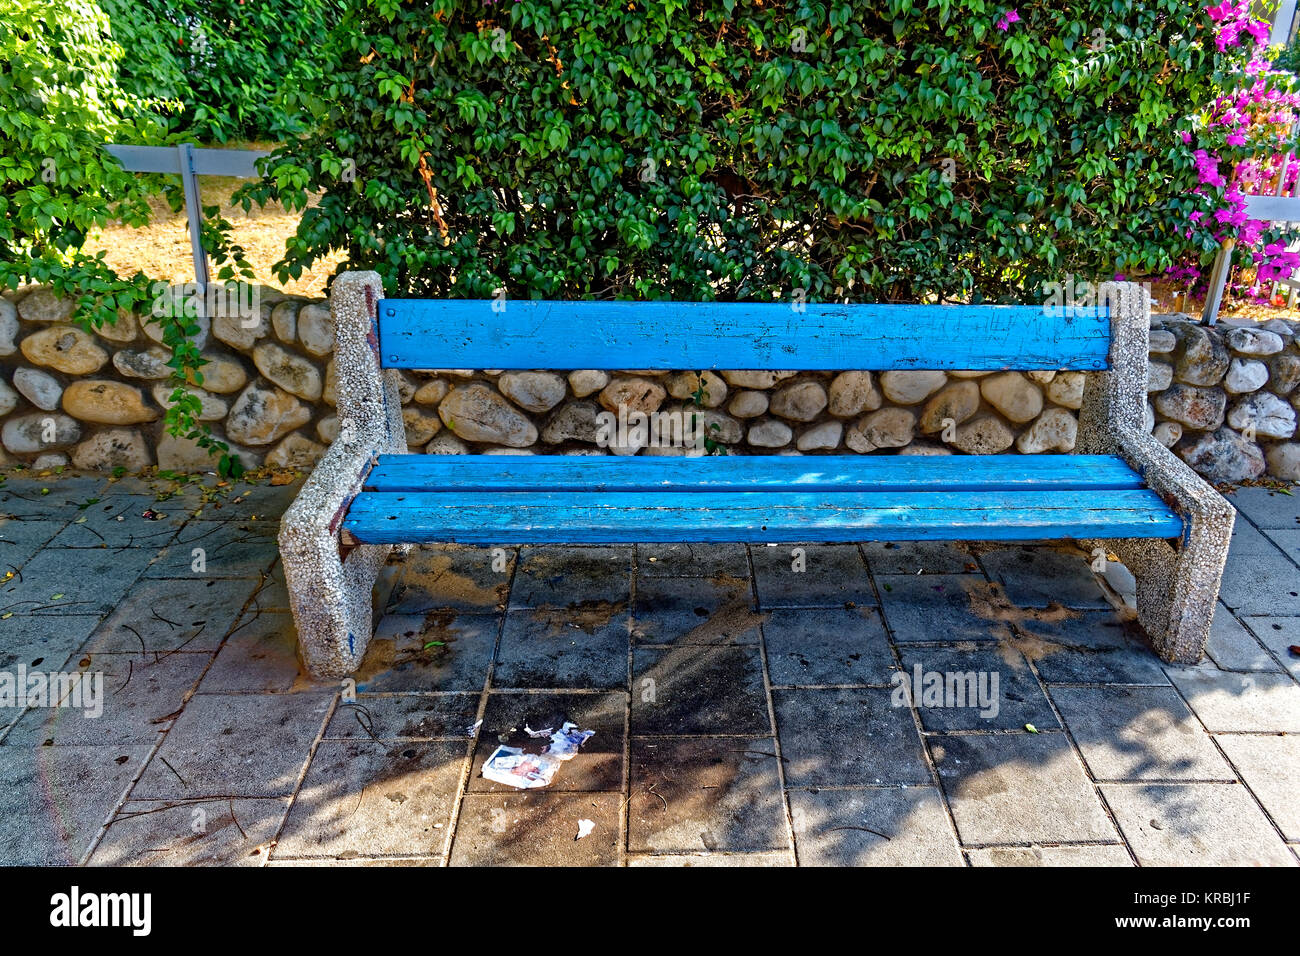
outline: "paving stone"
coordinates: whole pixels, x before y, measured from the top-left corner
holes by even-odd
[[[192,522],[184,527],[144,572],[145,578],[256,578],[268,571],[278,557],[278,524],[267,522],[232,522],[227,523],[205,522]]]
[[[85,509],[67,511],[72,520],[48,545],[52,548],[160,548],[172,539],[188,517],[183,511],[170,509],[148,496],[112,493],[105,495]],[[157,515],[156,519],[145,517],[146,513]]]
[[[878,610],[873,608],[807,608],[803,609],[777,609],[772,612],[762,627],[772,685],[888,685],[895,668],[895,661]]]
[[[1110,604],[1090,568],[1087,556],[1079,551],[1040,546],[1017,546],[987,551],[981,557],[984,566],[992,577],[1003,584],[1007,598],[1019,607],[1044,607],[1054,604],[1076,609],[1109,609]]]
[[[764,609],[780,607],[834,607],[875,605],[876,601],[866,567],[855,545],[782,544],[774,547],[752,546],[751,553],[760,605]]]
[[[217,794],[250,797],[290,796],[330,706],[329,695],[272,695],[232,694],[228,695],[195,695],[186,705],[132,793],[132,798],[165,800]]]
[[[678,544],[637,544],[637,569],[641,578],[658,577],[706,577],[727,576],[746,579],[749,575],[748,554],[744,544],[721,544],[682,543]]]
[[[1218,602],[1213,619],[1210,636],[1206,649],[1209,656],[1221,669],[1243,671],[1275,671],[1279,669],[1279,665],[1245,625],[1241,623],[1227,608]],[[1252,620],[1264,622],[1268,619],[1254,618]]]
[[[790,850],[774,739],[770,738],[729,738],[645,739],[632,741],[629,816],[629,851],[656,852]]]
[[[286,612],[290,610],[289,601],[282,562],[277,561],[268,574],[262,578],[253,596],[249,610],[264,612]]]
[[[768,616],[755,610],[749,580],[721,576],[717,578],[649,578],[638,582],[634,613],[631,623],[631,636],[636,643],[686,645],[753,644],[759,640],[759,626]]]
[[[388,614],[380,620],[361,666],[355,676],[358,691],[364,693],[450,691],[481,691],[485,684],[501,623],[502,614],[463,614],[447,611],[420,615]]]
[[[1242,780],[1263,806],[1266,812],[1288,841],[1300,841],[1300,798],[1297,794],[1296,781],[1300,779],[1300,738],[1293,736],[1269,735],[1225,735],[1214,738],[1240,774]]]
[[[880,688],[842,689],[772,691],[787,786],[797,787],[929,784],[931,778],[909,707],[896,705],[893,690]]]
[[[87,745],[152,744],[171,724],[169,717],[179,711],[189,693],[193,690],[209,660],[207,654],[172,654],[157,658],[139,659],[126,655],[88,654],[78,660],[71,660],[69,674],[79,672],[90,675],[91,683],[82,687],[82,700],[91,707],[52,707],[28,710],[12,729],[6,744],[70,746]],[[84,699],[89,689],[92,701]],[[97,704],[92,696],[96,693],[100,695]]]
[[[100,653],[136,653],[181,650],[192,652],[215,650],[232,627],[255,589],[257,582],[245,579],[200,578],[196,579],[143,580],[136,584],[90,639],[86,649]]]
[[[630,606],[634,547],[575,548],[552,546],[523,547],[520,554],[518,567],[510,594],[511,608],[544,606],[565,607],[572,605],[587,609],[595,608],[607,604]]]
[[[616,793],[568,793],[545,791],[512,791],[505,793],[466,793],[460,812],[450,858],[451,866],[612,866],[617,864],[621,795]],[[575,839],[580,819],[592,820],[593,831],[581,840]]]
[[[963,845],[1034,842],[1053,843],[1115,840],[1116,834],[1064,734],[1021,734],[930,737],[929,744]]]
[[[1263,487],[1237,487],[1226,499],[1259,528],[1295,529],[1300,521],[1300,497],[1293,494],[1287,494]]]
[[[20,663],[29,669],[64,670],[70,655],[79,649],[100,621],[96,616],[76,615],[62,616],[46,615],[21,617],[16,615],[0,621],[0,671],[11,671]]]
[[[979,572],[974,554],[961,542],[920,541],[903,542],[867,542],[862,545],[870,571],[876,575],[899,574],[957,574]]]
[[[273,486],[269,480],[248,481],[242,479],[231,486],[227,495],[204,505],[200,513],[194,517],[198,520],[213,521],[252,521],[260,519],[276,519],[287,509],[302,488],[303,478],[299,477],[285,484]]]
[[[1010,847],[999,847],[968,850],[968,855],[972,866],[1015,867],[1129,867],[1134,865],[1125,847],[1121,845],[1093,844],[1095,845]]]
[[[7,569],[17,573],[23,564],[46,547],[51,540],[67,523],[67,518],[41,519],[0,519],[0,575]]]
[[[198,693],[226,693],[233,692],[280,693],[304,690],[324,690],[327,682],[314,682],[301,670],[297,655],[297,632],[290,614],[286,612],[268,612],[262,614],[250,613],[242,616],[223,643],[213,663],[200,684]]]
[[[399,614],[420,614],[443,609],[477,612],[492,611],[505,604],[514,560],[514,549],[502,549],[494,558],[493,549],[458,546],[414,549],[403,562],[402,574],[389,603],[389,611]]]
[[[630,618],[625,614],[587,614],[581,611],[542,608],[513,610],[507,614],[492,678],[494,687],[541,688],[627,688]]]
[[[1300,646],[1300,618],[1290,617],[1277,618],[1273,617],[1247,617],[1244,621],[1248,627],[1297,680],[1300,680],[1300,656],[1291,653],[1289,647]],[[1270,656],[1269,661],[1277,669],[1277,664]],[[1266,669],[1261,665],[1260,670]]]
[[[753,867],[760,868],[794,866],[793,854],[788,852],[755,852],[751,853],[650,854],[628,854],[626,863],[627,867],[662,867],[666,868],[709,867]]]
[[[274,852],[277,857],[333,857],[435,855],[445,852],[458,786],[468,752],[468,741],[390,742],[325,740],[319,744]]]
[[[520,748],[531,753],[540,753],[549,743],[548,738],[531,738],[525,730],[560,729],[567,719],[583,730],[592,730],[596,733],[583,744],[578,754],[560,768],[547,791],[621,791],[623,778],[623,739],[627,693],[526,693],[502,692],[489,695],[476,749],[468,790],[476,792],[492,792],[512,789],[507,786],[482,778],[481,770],[488,757],[501,745]]]
[[[122,743],[109,746],[20,747],[9,744],[0,749],[0,758],[4,761],[6,785],[0,789],[0,860],[5,865],[74,865],[83,857],[113,811],[148,752],[149,748]]]
[[[1016,621],[1014,638],[1009,642],[1033,661],[1042,680],[1049,683],[1169,684],[1160,660],[1145,642],[1137,636],[1133,625],[1126,624],[1115,611],[1066,611],[1058,614],[1027,615]]]
[[[8,477],[0,489],[0,515],[49,519],[76,509],[80,505],[103,494],[107,482],[103,476],[51,476],[44,478],[24,478]]]
[[[1278,530],[1268,529],[1263,532],[1264,536],[1275,545],[1294,563],[1300,566],[1300,528],[1288,530]]]
[[[767,735],[772,733],[765,695],[760,651],[755,646],[721,646],[707,647],[686,645],[667,648],[638,647],[634,649],[630,728],[633,735],[697,735],[730,734]]]
[[[906,647],[901,650],[903,676],[924,729],[930,731],[1020,729],[1030,723],[1040,729],[1059,728],[1059,723],[1042,689],[1024,657],[1010,646],[968,645],[957,646]],[[938,674],[939,706],[932,705],[926,692],[928,674]],[[915,690],[919,681],[922,691],[919,697]]]
[[[23,566],[21,581],[16,577],[0,590],[0,605],[16,615],[103,615],[113,610],[156,552],[143,548],[114,550],[102,549],[58,549],[48,548],[35,555]]]
[[[1210,732],[1300,732],[1300,688],[1288,675],[1259,673],[1245,674],[1226,672],[1205,665],[1198,667],[1166,668],[1171,680],[1183,695],[1196,715]]]
[[[1142,866],[1197,866],[1296,865],[1296,860],[1242,785],[1236,784],[1105,784],[1101,789],[1129,845]]]
[[[940,641],[987,640],[1010,635],[1010,629],[1000,622],[1008,616],[999,606],[1006,604],[998,589],[979,575],[878,575],[876,579],[886,621],[897,643]]]
[[[1238,520],[1234,529],[1228,563],[1222,577],[1219,597],[1221,602],[1239,615],[1300,615],[1300,570],[1270,541],[1243,521]]]
[[[259,866],[266,862],[269,846],[288,808],[288,799],[240,800],[185,801],[178,803],[151,801],[127,801],[110,824],[103,839],[89,860],[91,866],[159,865],[164,866]]]
[[[820,866],[962,866],[963,860],[937,788],[925,786],[919,787],[805,791],[792,791],[789,796],[800,865]]]
[[[454,739],[467,741],[474,735],[468,732],[475,723],[480,694],[456,694],[431,695],[413,694],[360,696],[354,703],[340,702],[324,734],[324,739],[371,740],[409,740]]]
[[[1232,780],[1236,777],[1173,687],[1103,687],[1056,687],[1051,693],[1095,780]]]

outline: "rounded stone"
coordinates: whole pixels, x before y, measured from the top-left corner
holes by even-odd
[[[682,414],[684,422],[690,422],[688,416],[697,415],[701,420],[698,427],[702,428],[706,439],[723,444],[736,444],[742,439],[743,427],[739,421],[715,409],[702,409],[689,405],[684,405],[674,410]]]
[[[1219,383],[1228,369],[1230,361],[1230,354],[1218,335],[1203,327],[1186,323],[1179,323],[1172,329],[1181,346],[1182,353],[1175,364],[1175,378],[1182,383],[1195,386],[1211,386]]]
[[[928,401],[921,414],[919,421],[920,430],[924,435],[942,431],[947,418],[958,425],[970,419],[978,410],[981,396],[979,384],[973,380],[955,382],[946,386]]]
[[[564,378],[552,372],[531,371],[501,373],[497,381],[497,387],[508,399],[518,406],[528,411],[539,412],[549,411],[562,401],[566,393],[566,383]]]
[[[1175,384],[1165,391],[1156,395],[1154,399],[1155,410],[1164,418],[1176,421],[1189,428],[1200,431],[1211,431],[1218,428],[1223,422],[1227,396],[1221,390],[1180,384]]]
[[[1148,361],[1148,377],[1146,391],[1151,392],[1163,391],[1172,384],[1174,367],[1163,362]]]
[[[590,401],[577,401],[567,403],[553,414],[542,430],[540,439],[543,443],[552,445],[574,440],[590,443],[596,442],[597,428],[597,417],[600,412],[599,406]]]
[[[516,447],[528,447],[538,439],[536,427],[500,395],[481,383],[472,383],[452,390],[438,407],[438,413],[444,424],[462,439]]]
[[[1056,370],[1033,370],[1026,373],[1030,380],[1041,385],[1045,385],[1051,383],[1057,374]]]
[[[306,469],[316,464],[326,451],[325,446],[299,434],[291,434],[282,440],[265,458],[264,465],[271,467],[287,469]]]
[[[831,415],[843,418],[849,418],[881,408],[881,397],[870,373],[866,371],[851,370],[842,372],[835,377],[830,386],[828,410]]]
[[[668,394],[677,399],[694,399],[695,394],[700,393],[700,403],[702,407],[716,408],[722,405],[728,394],[728,386],[721,377],[710,369],[699,373],[693,372],[681,372],[670,375],[667,380]]]
[[[208,337],[211,323],[208,317],[196,315],[190,318],[198,330],[188,338],[196,348],[203,349],[208,343]],[[156,344],[164,345],[164,328],[161,322],[150,318],[143,323],[142,330],[145,336]]]
[[[733,416],[743,419],[758,417],[767,411],[769,403],[768,395],[762,391],[744,390],[736,393],[727,410]]]
[[[154,420],[159,417],[159,412],[146,404],[143,394],[139,389],[124,383],[108,380],[82,380],[71,383],[62,394],[62,410],[80,420],[99,424],[122,425],[137,424]]]
[[[1072,371],[1059,373],[1047,387],[1047,396],[1054,403],[1063,407],[1076,410],[1081,409],[1086,381],[1085,373]]]
[[[1233,429],[1242,430],[1253,427],[1256,436],[1277,439],[1291,438],[1296,432],[1296,412],[1286,401],[1271,393],[1265,392],[1248,396],[1238,400],[1227,413],[1227,422]]]
[[[13,386],[36,407],[46,411],[56,410],[59,406],[63,390],[59,381],[47,373],[36,369],[20,368],[13,373]]]
[[[1294,443],[1284,443],[1273,445],[1266,454],[1267,470],[1272,477],[1290,481],[1300,481],[1300,444]]]
[[[242,364],[236,360],[222,356],[205,355],[201,357],[207,360],[198,370],[202,378],[201,383],[190,375],[190,384],[203,387],[207,391],[220,394],[231,394],[243,388],[247,382],[248,376]]]
[[[1051,451],[1066,453],[1072,451],[1075,445],[1077,434],[1077,420],[1069,410],[1057,407],[1046,409],[1016,440],[1016,450],[1023,454],[1036,454]]]
[[[893,370],[880,373],[880,386],[885,397],[891,401],[901,405],[912,405],[923,401],[943,387],[947,381],[945,373],[938,371],[908,370]]]
[[[220,341],[240,351],[246,352],[252,349],[258,340],[267,336],[270,330],[269,307],[263,304],[255,316],[220,315],[212,320],[212,335]]]
[[[855,452],[866,453],[881,448],[905,447],[913,440],[917,417],[911,410],[903,408],[884,408],[868,414],[848,429],[845,438],[846,445]]]
[[[7,415],[16,408],[19,403],[20,397],[18,392],[2,379],[0,379],[0,416]],[[17,377],[17,373],[15,373],[15,380]]]
[[[582,369],[570,372],[568,376],[569,385],[575,397],[582,398],[599,391],[609,383],[609,375],[603,370]]]
[[[340,423],[337,415],[330,415],[323,418],[317,423],[316,430],[317,434],[321,441],[330,444],[337,440],[340,429]]]
[[[1269,376],[1268,366],[1263,362],[1256,359],[1246,359],[1234,357],[1223,380],[1223,388],[1230,394],[1240,394],[1252,392],[1261,388],[1267,383]]]
[[[415,392],[413,399],[417,404],[436,405],[446,396],[449,389],[448,383],[440,379],[433,379],[423,383]],[[330,368],[334,367],[332,362]]]
[[[152,459],[144,437],[136,430],[124,428],[114,428],[98,432],[76,446],[72,451],[71,462],[76,469],[87,471],[111,471],[117,468],[123,468],[134,473],[152,464]]]
[[[768,419],[750,426],[747,435],[747,441],[751,446],[766,448],[778,448],[789,444],[793,436],[793,432],[789,425],[776,419]]]
[[[47,453],[37,456],[32,463],[32,468],[38,470],[66,467],[70,464],[69,458],[66,454],[59,452],[54,453]],[[0,455],[4,455],[1,450]]]
[[[331,406],[337,406],[337,364],[335,358],[331,357],[326,365],[322,397],[322,401]]]
[[[280,389],[253,383],[243,390],[233,404],[225,424],[226,434],[232,441],[251,446],[269,445],[311,420],[311,410],[291,394]]]
[[[17,349],[17,337],[19,330],[16,307],[6,299],[0,299],[0,356],[12,355]]]
[[[17,310],[22,319],[29,322],[48,323],[67,322],[76,310],[77,299],[72,297],[65,298],[57,296],[51,288],[43,287],[33,290],[18,301]]]
[[[922,439],[918,439],[898,451],[899,456],[949,456],[954,454],[951,448],[938,443]]]
[[[774,393],[770,400],[770,412],[784,419],[800,422],[812,421],[827,407],[828,399],[826,389],[817,381],[804,381],[783,386]]]
[[[449,432],[443,432],[434,438],[425,448],[425,454],[446,454],[461,455],[468,454],[470,450],[466,444]]]
[[[159,469],[181,473],[211,473],[217,470],[219,459],[190,439],[177,437],[164,433],[158,442],[156,451]],[[248,469],[260,467],[262,458],[257,452],[234,444],[227,440],[230,453],[237,455],[242,465]]]
[[[1173,351],[1177,344],[1177,340],[1173,333],[1164,329],[1151,329],[1149,333],[1149,352],[1156,354],[1165,354]]]
[[[167,363],[171,360],[171,353],[163,347],[154,346],[147,349],[126,349],[116,352],[113,357],[113,365],[124,376],[149,380],[156,380],[169,377],[173,370]]]
[[[95,332],[100,338],[118,345],[126,344],[135,340],[139,333],[139,322],[135,315],[123,309],[117,309],[117,321],[110,323],[105,323],[96,328]]]
[[[1290,354],[1280,354],[1271,358],[1269,362],[1269,369],[1270,389],[1277,394],[1284,396],[1289,395],[1300,383],[1300,357]]]
[[[34,454],[72,446],[81,439],[81,424],[66,414],[43,412],[34,412],[8,418],[0,431],[0,441],[8,451],[17,454]]]
[[[91,335],[77,327],[65,325],[55,325],[23,338],[20,347],[23,355],[29,362],[72,375],[86,375],[96,372],[106,364],[109,357],[107,352],[99,346]]]
[[[266,379],[288,392],[313,403],[320,399],[323,391],[322,378],[318,369],[306,358],[291,352],[274,342],[263,342],[254,348],[252,357],[256,367]]]
[[[1175,447],[1175,453],[1197,472],[1213,483],[1238,482],[1258,478],[1264,473],[1266,466],[1264,455],[1255,443],[1249,441],[1230,428],[1220,428],[1215,431],[1202,434],[1193,440],[1184,442]]]
[[[1283,339],[1274,332],[1262,329],[1250,328],[1233,328],[1227,331],[1225,338],[1228,347],[1239,354],[1250,356],[1266,356],[1281,352],[1284,347]]]
[[[203,389],[191,386],[185,390],[200,401],[201,408],[198,417],[199,421],[217,421],[223,419],[229,411],[229,402]],[[151,392],[155,402],[165,410],[172,404],[171,397],[177,386],[169,383],[154,385]]]
[[[643,378],[619,378],[612,381],[601,391],[599,399],[601,406],[607,410],[617,413],[621,407],[628,413],[636,411],[648,414],[657,410],[666,398],[666,391],[659,383]]]
[[[1179,442],[1183,435],[1182,426],[1176,422],[1160,422],[1155,427],[1152,433],[1155,438],[1168,448],[1171,448]]]
[[[327,304],[312,303],[302,307],[297,316],[297,328],[299,341],[308,353],[318,357],[329,354],[334,349],[335,339],[334,323]]]
[[[798,372],[792,371],[775,371],[725,370],[720,373],[729,386],[738,388],[757,389],[761,390],[770,388],[779,382],[795,376]]]
[[[1012,446],[1015,436],[1009,426],[1001,419],[990,415],[985,415],[958,427],[957,432],[952,444],[963,452],[980,455],[1002,453]]]
[[[800,433],[796,443],[796,448],[801,451],[822,450],[834,449],[839,446],[843,431],[843,424],[838,421],[829,421],[813,426]]]
[[[1042,389],[1019,372],[1005,372],[981,380],[980,389],[985,400],[1010,421],[1020,423],[1031,421],[1039,415],[1043,408],[1043,396]]]
[[[426,444],[442,429],[442,423],[436,414],[417,408],[404,408],[402,414],[408,447],[418,447]]]
[[[285,300],[275,305],[271,311],[270,320],[273,332],[280,341],[287,344],[292,344],[297,336],[297,322],[298,304],[292,300]]]

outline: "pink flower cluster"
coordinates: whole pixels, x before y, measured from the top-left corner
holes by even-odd
[[[1016,9],[1011,9],[1003,14],[999,20],[994,24],[998,30],[1005,31],[1009,30],[1010,25],[1021,20],[1021,18]]]

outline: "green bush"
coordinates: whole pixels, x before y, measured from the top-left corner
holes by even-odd
[[[1021,3],[1015,10],[977,0],[861,2],[677,2],[359,0],[346,16],[324,53],[323,82],[297,95],[316,121],[315,131],[278,152],[267,179],[246,194],[303,207],[313,191],[325,194],[307,213],[279,268],[288,278],[334,248],[347,249],[349,267],[377,268],[392,293],[481,298],[503,287],[510,296],[770,299],[803,291],[810,299],[1037,298],[1042,283],[1076,275],[1153,274],[1214,241],[1205,230],[1187,231],[1190,211],[1212,208],[1211,197],[1195,196],[1196,114],[1225,82],[1239,55],[1219,52],[1203,10],[1176,0],[1147,2]]]
[[[198,141],[273,138],[297,130],[295,118],[281,109],[281,87],[287,82],[298,83],[313,75],[313,61],[330,25],[341,15],[343,0],[101,0],[112,24],[113,36],[124,49],[119,78],[124,90],[141,100],[169,100],[165,111],[174,130],[183,131]]]

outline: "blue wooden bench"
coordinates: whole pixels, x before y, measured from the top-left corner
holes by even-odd
[[[336,279],[331,299],[336,323],[341,434],[283,519],[280,542],[304,660],[316,676],[341,676],[357,668],[373,627],[372,588],[391,546],[440,541],[477,544],[729,541],[780,542],[1072,539],[1117,553],[1138,577],[1139,616],[1159,651],[1169,660],[1198,660],[1205,643],[1232,525],[1232,510],[1219,495],[1145,431],[1143,419],[1147,362],[1147,304],[1141,287],[1115,284],[1104,307],[1066,310],[1026,306],[905,306],[700,303],[423,301],[384,299],[374,273],[351,273]],[[1079,370],[1088,373],[1076,455],[709,457],[408,456],[395,382],[383,369],[507,368]]]

